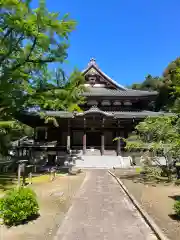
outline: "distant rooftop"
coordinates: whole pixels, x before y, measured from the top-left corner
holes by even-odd
[[[128,89],[124,90],[117,89],[119,90],[113,89],[109,89],[101,87],[96,88],[94,87],[87,87],[87,91],[84,92],[83,95],[88,97],[89,96],[99,96],[103,97],[108,96],[127,97],[135,97],[142,96],[140,97],[151,96],[156,96],[157,94],[157,92],[153,91],[153,92],[137,90]]]
[[[135,97],[156,96],[158,93],[155,91],[145,91],[129,89],[120,84],[116,81],[114,80],[102,71],[97,64],[95,58],[91,58],[86,69],[85,68],[82,72],[84,75],[85,76],[89,74],[92,76],[97,76],[97,75],[103,79],[108,84],[114,87],[114,89],[105,87],[100,87],[102,86],[96,87],[97,84],[94,85],[95,86],[90,86],[88,87],[86,92],[82,95],[87,96],[104,96],[102,97],[108,96],[112,96],[131,97]],[[98,84],[98,85],[102,85],[100,84]]]

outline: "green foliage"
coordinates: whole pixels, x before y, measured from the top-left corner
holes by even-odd
[[[6,154],[11,140],[15,140],[18,136],[20,137],[25,134],[32,135],[32,130],[14,120],[13,116],[18,112],[31,107],[38,107],[42,110],[72,110],[79,109],[78,105],[85,100],[79,95],[83,90],[82,83],[84,79],[78,71],[74,71],[70,77],[66,77],[64,72],[61,67],[67,57],[67,50],[69,46],[69,37],[71,33],[75,28],[76,22],[70,18],[67,14],[63,16],[58,13],[48,11],[46,7],[45,0],[39,0],[39,7],[35,9],[30,8],[32,0],[0,0],[0,54],[0,152]],[[48,69],[50,63],[58,63],[58,69],[54,72],[50,72]]]
[[[63,63],[67,56],[68,41],[69,35],[75,27],[75,21],[70,19],[68,15],[62,16],[60,20],[58,13],[52,13],[47,10],[45,6],[45,1],[40,1],[39,8],[33,10],[30,6],[31,1],[0,0],[0,5],[1,11],[0,15],[1,19],[0,24],[0,41],[1,45],[0,50],[0,67],[1,71],[0,78],[0,88],[1,104],[6,110],[11,112],[15,110],[20,109],[24,106],[28,95],[33,95],[35,90],[32,85],[32,77],[41,73],[44,66],[48,63],[56,62]]]
[[[176,201],[174,205],[174,209],[175,213],[179,218],[180,216],[180,201]]]
[[[8,155],[8,151],[11,146],[12,142],[17,140],[24,136],[32,137],[34,132],[32,128],[28,126],[23,124],[12,118],[11,119],[13,120],[9,121],[0,121],[0,154],[3,155]]]
[[[147,149],[157,151],[162,150],[164,155],[165,154],[170,153],[178,156],[179,152],[180,140],[179,142],[180,136],[180,131],[178,131],[179,125],[179,121],[177,117],[174,117],[163,116],[159,117],[149,117],[144,121],[139,123],[136,127],[136,138],[133,142],[129,139],[126,140],[127,145],[126,146],[127,149],[137,148],[142,149]]]
[[[36,215],[38,215],[39,209],[38,203],[36,199],[36,195],[34,191],[32,189],[28,188],[20,187],[22,188],[17,188],[9,191],[4,197],[0,199],[0,216],[3,220],[5,224],[11,226],[20,224],[27,220]]]
[[[43,111],[43,109],[50,110],[68,110],[73,111],[78,108],[78,105],[84,102],[84,98],[81,94],[84,90],[83,82],[84,84],[84,78],[81,73],[76,70],[69,76],[71,77],[66,77],[62,69],[59,68],[58,70],[52,72],[48,71],[47,66],[46,65],[41,73],[41,77],[42,81],[40,82],[33,78],[32,85],[33,83],[34,92],[29,98],[27,102],[27,107],[39,106]]]
[[[157,91],[161,82],[161,79],[158,77],[154,77],[149,74],[149,75],[146,76],[144,81],[141,84],[135,83],[131,86],[132,89],[139,90],[155,91]]]
[[[162,75],[163,76],[157,77],[153,77],[149,74],[142,83],[136,83],[131,86],[131,88],[140,90],[157,91],[159,93],[154,105],[152,106],[154,110],[158,111],[161,110],[167,111],[171,110],[173,111],[180,112],[180,59],[179,57],[173,61],[167,66]]]
[[[55,127],[59,127],[59,125],[55,117],[45,117],[45,122],[46,124],[52,122]]]
[[[129,150],[135,149],[139,149],[143,150],[145,149],[152,152],[154,156],[151,156],[151,161],[156,163],[160,167],[161,171],[161,176],[166,177],[171,180],[173,172],[172,162],[171,157],[179,157],[180,153],[180,138],[179,117],[174,117],[162,116],[160,117],[149,117],[144,121],[139,123],[136,127],[136,134],[134,140],[130,139],[126,139],[126,148]],[[166,158],[166,162],[167,162],[166,166],[162,166],[160,162],[159,163],[156,156],[158,152],[159,153]],[[144,164],[148,167],[152,164]]]
[[[142,172],[142,168],[140,167],[136,168],[135,169],[136,173],[140,174]]]
[[[175,185],[180,186],[180,179],[178,179],[175,181]]]
[[[142,170],[145,175],[146,173],[146,176],[150,178],[151,177],[152,178],[156,178],[161,176],[161,169],[157,167],[155,167],[144,165],[143,170]]]
[[[149,117],[144,121],[139,123],[136,127],[137,130],[140,134],[141,139],[143,142],[150,143],[159,143],[159,148],[161,148],[161,143],[171,143],[174,139],[179,137],[179,135],[176,130],[176,126],[175,123],[177,119],[176,117],[160,116],[162,117],[153,118],[155,117]],[[156,147],[155,145],[154,148]]]

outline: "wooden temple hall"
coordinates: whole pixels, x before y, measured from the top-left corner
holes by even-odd
[[[86,82],[85,85],[87,90],[83,93],[86,98],[86,103],[80,106],[83,112],[50,111],[45,111],[45,116],[54,117],[57,119],[59,126],[55,127],[52,123],[45,124],[44,120],[40,117],[39,112],[30,112],[22,113],[21,121],[35,128],[34,144],[38,147],[44,143],[47,147],[48,151],[65,151],[68,149],[75,149],[82,150],[84,154],[88,154],[93,149],[98,151],[102,155],[107,154],[112,151],[118,155],[124,150],[124,144],[121,140],[113,141],[114,138],[119,137],[127,138],[128,136],[133,130],[136,124],[148,116],[157,116],[163,113],[148,111],[148,106],[156,99],[157,92],[152,92],[128,89],[117,82],[104,73],[98,66],[95,59],[91,59],[86,69],[82,73],[85,77]]]

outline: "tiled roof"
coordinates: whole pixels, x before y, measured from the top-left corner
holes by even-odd
[[[157,112],[149,111],[110,111],[103,111],[96,107],[97,106],[93,106],[88,110],[83,112],[77,113],[73,113],[62,111],[47,111],[45,112],[47,116],[51,116],[63,118],[71,118],[80,116],[84,116],[89,114],[98,113],[106,116],[109,117],[121,119],[129,119],[134,118],[143,119],[147,117],[151,117],[166,116],[174,116],[174,114],[172,113]]]
[[[125,90],[126,88],[118,83],[114,80],[111,78],[100,69],[97,64],[95,59],[93,58],[91,58],[89,64],[88,62],[88,67],[81,72],[84,74],[85,74],[92,68],[94,68],[96,70],[110,82],[116,86],[117,88]]]
[[[127,90],[116,90],[100,87],[89,87],[88,86],[87,91],[86,90],[83,94],[83,96],[89,97],[87,96],[99,96],[106,97],[111,96],[131,97],[148,96],[156,96],[157,94],[158,93],[153,91],[153,92],[137,90],[125,89]]]
[[[97,88],[93,87],[89,89],[90,90],[86,92],[82,95],[87,96],[102,96],[104,97],[109,96],[113,96],[132,97],[137,97],[142,96],[140,97],[147,96],[155,96],[158,94],[157,92],[145,91],[129,89],[123,86],[111,78],[102,71],[97,64],[95,59],[93,57],[88,64],[87,68],[81,72],[85,75],[90,71],[94,70],[95,71],[94,75],[96,73],[104,78],[110,83],[114,85],[117,89],[118,90],[114,90],[105,88]]]
[[[124,112],[122,111],[120,112],[114,112],[114,118],[122,118],[120,119],[127,118],[125,119],[130,118],[137,118],[141,119],[142,117],[142,119],[147,117],[151,117],[166,116],[174,116],[174,114],[170,113],[159,112],[147,111],[131,112],[132,111],[127,112],[129,111]]]
[[[86,116],[86,115],[98,113],[107,117],[111,117],[117,119],[115,118],[122,119],[129,119],[134,118],[143,119],[147,117],[169,116],[175,116],[175,114],[173,113],[158,112],[148,111],[108,111],[104,111],[100,109],[96,106],[92,106],[91,108],[86,111],[82,112],[77,112],[59,111],[44,111],[45,116],[54,117],[65,118],[63,119],[74,118],[80,116]],[[23,112],[23,115],[30,116],[40,116],[42,112],[36,111],[32,112]]]
[[[108,116],[113,116],[113,112],[107,111],[103,111],[97,107],[96,106],[92,106],[91,108],[86,111],[80,113],[76,113],[77,116],[83,116],[90,113],[98,113]]]
[[[46,111],[44,112],[46,116],[53,117],[68,118],[73,118],[74,116],[75,115],[71,112],[65,111]]]

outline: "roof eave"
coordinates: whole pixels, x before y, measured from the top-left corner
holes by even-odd
[[[81,72],[83,73],[81,74],[85,75],[93,66],[95,68],[97,72],[98,72],[107,79],[118,88],[121,89],[126,90],[128,89],[123,86],[119,84],[114,80],[111,78],[106,74],[99,68],[95,65],[93,64],[89,66]]]

